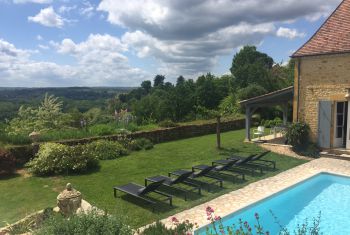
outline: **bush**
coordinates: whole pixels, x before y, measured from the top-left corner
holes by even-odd
[[[114,134],[116,131],[116,129],[109,125],[105,124],[96,124],[96,125],[89,127],[89,132],[99,136],[110,135]]]
[[[101,160],[114,159],[118,158],[118,157],[127,155],[128,153],[127,149],[121,144],[117,142],[105,140],[99,140],[90,143],[86,145],[86,151],[88,151],[96,158]]]
[[[158,126],[166,128],[173,127],[177,127],[178,125],[178,124],[170,120],[165,120],[160,122],[159,121]]]
[[[133,151],[138,151],[143,149],[148,150],[153,148],[154,146],[154,145],[149,139],[143,138],[137,138],[139,139],[131,140],[129,143],[129,149]]]
[[[193,234],[189,232],[192,231],[193,225],[188,222],[188,221],[181,223],[180,224],[174,216],[173,221],[176,226],[173,227],[175,228],[169,228],[165,227],[165,225],[158,221],[158,222],[147,227],[144,231],[139,234],[143,235],[169,235],[180,234],[178,235],[187,234]]]
[[[37,175],[42,175],[57,174],[75,172],[83,172],[98,166],[98,159],[93,155],[82,145],[71,146],[67,146],[62,144],[52,143],[46,143],[41,145],[36,157],[26,164],[29,169],[29,171]]]
[[[107,214],[101,215],[94,211],[87,214],[74,215],[67,219],[60,215],[52,216],[51,218],[44,222],[43,226],[38,230],[33,233],[36,235],[96,235],[131,235],[133,234],[130,227],[126,225],[122,219]]]
[[[288,143],[293,146],[294,149],[303,149],[307,147],[309,143],[309,134],[310,128],[307,123],[295,122],[297,123],[293,123],[288,129],[286,136]]]
[[[284,122],[278,117],[274,118],[276,119],[270,120],[263,120],[261,121],[261,125],[267,127],[265,128],[269,128],[280,125]]]
[[[10,152],[6,150],[0,149],[0,176],[13,174],[15,170],[16,164],[16,159],[14,155]]]

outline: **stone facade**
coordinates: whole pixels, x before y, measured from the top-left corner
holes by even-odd
[[[332,101],[332,115],[334,112],[334,108],[335,102],[346,101],[345,96],[350,86],[350,53],[346,53],[342,54],[327,55],[317,56],[313,56],[296,58],[294,95],[293,108],[293,120],[305,122],[309,124],[311,129],[311,137],[313,142],[317,142],[318,130],[318,121],[319,101]],[[334,121],[332,120],[331,136],[334,136]],[[331,146],[332,144],[332,138],[331,139]]]

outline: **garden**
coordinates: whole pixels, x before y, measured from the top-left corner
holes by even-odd
[[[149,206],[127,196],[114,199],[112,187],[130,182],[143,183],[145,177],[161,174],[167,175],[168,172],[180,169],[188,169],[194,165],[211,163],[212,161],[234,153],[245,155],[263,151],[258,146],[248,143],[242,144],[244,137],[244,130],[222,133],[222,149],[218,150],[215,146],[215,135],[210,135],[165,143],[155,145],[153,149],[130,152],[128,156],[122,156],[109,160],[99,160],[99,167],[78,174],[73,172],[62,171],[50,176],[35,176],[24,170],[20,170],[16,174],[0,180],[0,212],[2,224],[11,223],[34,211],[55,206],[57,194],[62,190],[67,182],[72,183],[76,189],[82,193],[87,201],[101,209],[113,215],[125,215],[133,229],[139,227],[200,204],[265,177],[269,177],[283,171],[301,164],[306,161],[287,157],[273,153],[269,154],[269,159],[276,161],[278,169],[257,177],[247,176],[247,180],[239,184],[225,183],[223,189],[218,189],[209,193],[204,191],[202,196],[193,195],[190,200],[185,201],[181,198],[174,197],[174,208],[160,203],[153,214]]]

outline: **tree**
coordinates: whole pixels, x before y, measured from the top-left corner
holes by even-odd
[[[181,75],[177,78],[176,86],[183,84],[185,82],[185,78]]]
[[[46,92],[44,99],[41,104],[37,109],[30,107],[25,108],[24,106],[21,106],[16,117],[10,121],[10,124],[7,130],[9,134],[17,134],[21,133],[26,135],[33,131],[45,131],[53,129],[58,129],[64,127],[67,118],[63,118],[62,107],[63,103],[56,97],[52,96],[54,95],[49,96]]]
[[[272,58],[266,54],[258,51],[255,46],[245,46],[240,52],[235,55],[232,62],[232,66],[230,70],[233,76],[235,77],[238,88],[244,88],[251,84],[256,84],[261,86],[267,90],[271,92],[271,83],[269,82],[270,76],[269,72],[273,66],[274,62]]]
[[[154,79],[154,85],[152,86],[157,87],[162,87],[164,84],[165,76],[163,75],[156,75]]]
[[[149,94],[151,90],[152,86],[152,85],[151,81],[147,80],[145,82],[144,80],[141,84],[141,86],[146,92],[146,94]]]

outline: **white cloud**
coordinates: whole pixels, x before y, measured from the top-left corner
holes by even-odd
[[[36,38],[38,41],[42,41],[43,39],[44,38],[40,35],[37,35]]]
[[[87,40],[80,43],[76,43],[70,39],[66,39],[59,43],[50,42],[50,45],[54,47],[61,53],[67,56],[73,56],[77,61],[76,65],[62,65],[51,62],[36,61],[30,58],[31,54],[35,53],[36,51],[18,49],[12,44],[4,40],[0,39],[0,83],[4,86],[27,86],[31,87],[46,86],[124,86],[137,85],[149,75],[140,69],[136,68],[130,66],[126,57],[122,54],[126,49],[119,39],[108,35],[90,35]],[[44,45],[42,49],[47,49]]]
[[[38,47],[43,50],[48,50],[49,48],[49,46],[40,44],[39,43]]]
[[[59,13],[64,14],[71,12],[71,11],[76,9],[77,7],[77,5],[69,6],[63,5],[59,7],[58,10]]]
[[[64,19],[59,15],[55,12],[52,6],[50,6],[50,7],[42,9],[40,11],[37,15],[28,17],[28,21],[38,23],[48,27],[55,27],[59,28],[63,27],[64,23]]]
[[[84,16],[88,18],[92,17],[93,16],[95,12],[94,13],[95,9],[95,6],[88,1],[83,1],[83,6],[79,11],[80,15]]]
[[[301,38],[305,37],[307,35],[304,33],[298,32],[298,30],[297,29],[293,29],[282,27],[281,27],[277,30],[276,34],[278,37],[282,37],[290,39]]]
[[[48,4],[52,2],[52,0],[13,0],[13,3],[18,4],[32,3],[43,4]]]
[[[212,71],[216,64],[219,56],[230,55],[235,49],[248,44],[260,45],[267,34],[277,36],[292,38],[306,36],[294,29],[281,28],[277,30],[275,25],[280,23],[289,24],[299,19],[313,20],[329,14],[341,0],[311,0],[307,1],[287,0],[202,0],[183,1],[163,0],[140,0],[136,1],[124,0],[119,0],[117,5],[114,0],[102,0],[96,10],[107,12],[107,22],[123,27],[128,30],[122,38],[123,43],[127,44],[130,50],[140,57],[153,57],[159,61],[161,70],[176,75],[180,74],[194,76],[199,73]]]

